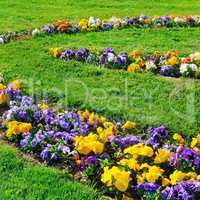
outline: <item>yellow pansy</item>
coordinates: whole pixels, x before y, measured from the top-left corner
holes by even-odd
[[[119,164],[120,164],[124,166],[128,166],[130,170],[131,169],[135,171],[138,171],[140,168],[140,166],[137,161],[133,158],[131,159],[124,159],[120,160]]]
[[[0,104],[2,104],[6,102],[6,96],[4,94],[0,94]]]
[[[170,152],[163,149],[158,149],[158,152],[157,150],[156,155],[154,159],[154,163],[159,164],[159,163],[163,163],[167,161],[170,155]]]
[[[6,86],[4,84],[0,83],[0,90],[5,90],[6,88]]]
[[[178,144],[183,145],[184,144],[184,140],[180,134],[176,133],[173,135],[173,138]]]
[[[16,91],[20,89],[21,87],[21,81],[20,80],[16,80],[14,81],[10,84],[14,91],[15,90]]]
[[[38,107],[42,110],[44,111],[45,110],[49,108],[49,107],[46,103],[42,102],[41,104],[38,104]]]
[[[137,175],[136,179],[137,177],[137,183],[143,184],[145,182],[145,178],[143,176]]]
[[[166,178],[163,178],[162,181],[162,186],[165,187],[169,185],[170,185],[170,180]]]
[[[124,148],[124,153],[127,153],[132,155],[133,157],[133,158],[137,159],[140,156],[152,157],[154,154],[154,152],[152,148],[148,146],[144,146],[144,145],[140,143],[135,145],[134,145],[125,149]]]
[[[196,180],[198,175],[196,174],[198,173],[192,172],[188,172],[186,175],[187,179],[189,179],[191,181]]]
[[[141,69],[140,65],[136,63],[133,63],[129,65],[127,69],[128,72],[137,72]]]
[[[109,172],[112,170],[109,170],[109,167],[104,167],[104,172],[101,176],[101,180],[105,185],[109,187],[112,186],[112,174]]]
[[[101,180],[105,185],[109,187],[111,186],[115,186],[119,191],[124,192],[127,190],[130,180],[131,182],[130,172],[125,172],[127,171],[122,170],[115,166],[113,166],[110,170],[108,167],[104,167],[104,172],[101,176]]]
[[[75,139],[75,147],[78,152],[84,155],[86,155],[90,153],[92,151],[96,154],[101,154],[103,152],[104,148],[104,144],[98,141],[98,136],[95,134],[91,133],[87,136],[77,136]]]
[[[121,127],[124,129],[132,129],[136,127],[136,123],[129,121],[128,121]]]
[[[173,65],[177,64],[179,60],[178,59],[176,56],[174,56],[170,58],[165,61],[164,62],[165,65]]]
[[[130,52],[129,53],[129,57],[133,58],[137,58],[140,57],[140,52],[138,50],[134,50]]]
[[[190,145],[191,147],[192,148],[197,147],[195,146],[200,145],[200,135],[196,136],[198,137],[193,137]]]
[[[124,153],[126,154],[130,154],[134,157],[133,158],[137,159],[139,156],[139,152],[140,150],[143,146],[143,144],[141,143],[134,145],[130,147],[126,147],[128,148],[124,149]]]
[[[54,57],[59,57],[61,55],[61,51],[60,48],[50,48],[49,50],[50,54]]]
[[[140,149],[139,155],[148,157],[152,157],[154,154],[154,152],[152,148],[148,146],[144,146],[144,147]]]
[[[146,180],[149,182],[154,183],[158,180],[158,179],[164,172],[164,170],[157,166],[152,166],[150,167],[149,168],[149,169],[147,173],[145,173]]]
[[[194,60],[199,61],[200,61],[200,52],[196,53]]]
[[[169,175],[171,176],[169,177],[172,185],[176,185],[178,181],[181,181],[185,179],[186,175],[186,174],[180,171],[176,170],[172,173],[174,174]]]
[[[24,123],[16,121],[10,121],[12,122],[8,122],[7,127],[8,128],[6,134],[7,137],[12,137],[10,136],[17,135],[27,133],[29,132],[32,127],[33,126],[29,123]]]

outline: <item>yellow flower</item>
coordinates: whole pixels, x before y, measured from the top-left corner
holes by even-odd
[[[191,145],[190,143],[191,148],[193,148],[197,146],[198,145],[200,145],[200,135],[199,135],[196,137],[192,138]]]
[[[146,173],[145,174],[146,179],[148,182],[155,183],[158,179],[164,172],[164,170],[159,167],[155,166],[150,166],[148,172]]]
[[[97,129],[97,133],[98,133],[100,138],[103,143],[106,143],[109,136],[110,136],[114,135],[114,131],[112,126],[110,127],[109,127],[105,129],[101,128],[101,127]]]
[[[197,179],[197,173],[193,172],[190,172],[186,174],[187,180],[188,178],[191,182],[192,181]]]
[[[0,84],[0,90],[5,90],[6,88],[6,86],[1,83]]]
[[[139,64],[133,63],[129,65],[127,69],[128,72],[138,72],[141,68]]]
[[[46,103],[42,102],[41,104],[38,104],[38,107],[42,110],[44,111],[45,110],[49,108],[49,107]]]
[[[86,155],[90,153],[92,151],[96,154],[101,154],[103,152],[104,148],[104,144],[98,141],[98,136],[95,134],[91,133],[87,136],[77,136],[75,139],[75,147],[78,152],[84,155]]]
[[[164,64],[169,65],[174,65],[178,63],[178,58],[174,56],[170,58],[164,62]]]
[[[13,89],[14,91],[15,89],[15,91],[20,89],[21,88],[21,84],[20,80],[16,80],[14,81],[10,84]]]
[[[8,122],[7,127],[8,128],[6,134],[7,137],[10,137],[14,135],[18,135],[22,133],[22,134],[27,133],[29,132],[32,127],[33,126],[29,123],[24,123],[16,121],[10,121],[12,122]]]
[[[143,184],[145,182],[145,178],[143,176],[137,175],[137,183]]]
[[[196,53],[194,60],[199,61],[200,61],[200,52]]]
[[[88,20],[86,19],[81,19],[78,24],[78,27],[83,30],[87,30],[88,28]]]
[[[131,160],[125,159],[120,160],[119,164],[123,165],[124,166],[128,166],[130,170],[131,169],[135,171],[138,171],[140,168],[139,164],[137,162],[134,158],[129,159]]]
[[[137,159],[139,156],[139,152],[142,147],[143,149],[143,144],[141,143],[134,145],[130,147],[126,147],[128,148],[124,149],[124,153],[126,154],[130,154],[134,157],[133,158]]]
[[[129,121],[128,121],[121,127],[124,129],[132,129],[136,127],[136,123]]]
[[[108,187],[112,186],[112,174],[109,172],[112,170],[109,170],[109,167],[104,167],[104,172],[101,176],[101,181]]]
[[[94,153],[97,154],[101,154],[103,152],[104,148],[104,144],[100,142],[96,141],[95,141],[91,143],[91,147],[93,148],[91,148]]]
[[[127,190],[129,183],[131,180],[130,176],[130,172],[127,172],[123,170],[120,170],[118,167],[114,166],[110,169],[108,167],[104,167],[104,172],[101,176],[101,180],[105,185],[109,187],[111,186],[115,186],[119,191],[124,192]]]
[[[19,128],[20,126],[20,132],[23,133],[28,133],[29,131],[32,127],[33,126],[29,123],[20,123]]]
[[[165,187],[169,185],[170,185],[170,180],[166,178],[163,178],[162,181],[162,186]]]
[[[144,146],[144,145],[140,143],[135,145],[134,145],[125,149],[124,148],[124,153],[127,153],[132,155],[133,157],[133,158],[137,159],[140,156],[152,157],[154,154],[154,152],[152,148],[148,146]]]
[[[114,23],[113,27],[117,29],[120,28],[121,24],[119,20],[118,22]]]
[[[130,52],[129,53],[129,57],[136,58],[140,57],[140,52],[138,50],[134,50]]]
[[[50,48],[49,50],[50,54],[54,57],[59,57],[61,55],[61,51],[60,48]]]
[[[185,179],[186,175],[186,174],[180,171],[176,170],[173,172],[174,173],[170,175],[170,180],[172,185],[176,185],[177,183],[177,181],[181,181]]]
[[[143,168],[149,169],[151,166],[146,163],[143,163],[142,165],[141,163],[140,170],[145,169]]]
[[[115,182],[114,180],[114,185],[119,191],[124,192],[127,190],[129,183],[131,180],[130,176],[130,172],[128,172],[118,169],[120,168],[114,167],[112,169],[112,174],[114,178]]]
[[[170,152],[163,149],[158,149],[158,151],[156,153],[156,157],[154,158],[154,162],[157,164],[166,162],[168,160],[170,153]]]
[[[173,139],[179,143],[177,144],[183,145],[184,144],[184,140],[180,134],[176,133],[173,135]]]
[[[148,157],[152,157],[154,154],[154,152],[152,148],[148,146],[144,146],[139,153],[139,155]]]
[[[4,94],[0,94],[0,104],[2,104],[6,102],[6,96]]]

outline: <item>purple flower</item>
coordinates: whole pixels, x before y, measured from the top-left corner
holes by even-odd
[[[63,52],[61,54],[60,58],[63,59],[72,59],[73,58],[75,54],[71,49],[68,49]]]
[[[108,30],[112,29],[113,26],[111,24],[107,23],[103,23],[101,26],[102,29],[104,30]]]
[[[160,71],[160,75],[167,76],[171,76],[171,77],[175,76],[174,69],[172,66],[163,66]]]
[[[45,25],[45,26],[41,28],[41,31],[46,33],[51,34],[55,32],[55,28],[54,25]]]
[[[136,137],[132,135],[126,135],[125,137],[115,136],[110,136],[108,140],[110,141],[108,142],[112,142],[121,147],[125,147],[137,144],[138,142],[139,144],[139,139]]]
[[[43,160],[47,160],[50,154],[49,151],[49,147],[45,147],[47,148],[44,148],[40,154],[41,159]]]
[[[154,193],[158,190],[159,186],[158,184],[152,183],[145,183],[143,184],[139,184],[135,187],[139,190],[141,190],[147,192]]]
[[[89,55],[89,51],[85,48],[80,48],[79,50],[75,52],[75,56],[77,60],[83,61],[87,61],[86,60]]]

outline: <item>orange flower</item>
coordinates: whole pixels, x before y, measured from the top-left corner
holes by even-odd
[[[137,58],[140,57],[140,52],[138,50],[134,50],[130,52],[129,55],[129,56],[133,58]]]
[[[191,58],[190,57],[186,57],[182,59],[182,63],[187,64],[190,62],[191,62]]]

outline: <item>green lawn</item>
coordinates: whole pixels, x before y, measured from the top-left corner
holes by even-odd
[[[38,95],[38,91],[62,97],[65,93],[65,98],[61,100],[64,105],[72,107],[86,108],[97,111],[106,116],[114,116],[115,118],[134,119],[143,128],[149,125],[158,125],[163,124],[167,126],[172,130],[187,134],[193,134],[197,133],[199,129],[200,113],[200,103],[198,99],[200,92],[200,84],[199,80],[183,79],[171,79],[149,74],[129,74],[124,71],[116,71],[107,69],[103,69],[90,65],[86,66],[78,62],[65,62],[51,57],[48,52],[49,47],[91,47],[95,46],[101,49],[105,47],[114,47],[117,51],[138,48],[142,50],[159,50],[163,52],[171,49],[175,49],[181,54],[190,53],[199,49],[199,29],[139,29],[131,28],[126,30],[97,33],[91,33],[71,35],[56,35],[51,37],[47,36],[33,38],[26,41],[18,41],[0,47],[0,56],[1,70],[9,81],[15,78],[24,79],[27,84],[33,82],[33,86],[29,86],[30,90],[27,92],[33,92]]]
[[[21,158],[18,151],[14,148],[4,143],[0,139],[0,178],[1,182],[0,187],[0,200],[20,200],[24,199],[31,200],[37,199],[38,200],[75,200],[92,200],[99,199],[99,195],[94,189],[71,180],[67,179],[63,172],[59,170],[53,168],[47,167],[41,164],[32,164],[26,160]]]
[[[21,30],[34,27],[39,26],[44,24],[58,19],[69,18],[75,20],[78,18],[90,16],[103,17],[120,16],[145,14],[146,15],[184,15],[199,14],[200,9],[200,5],[198,1],[194,0],[181,0],[183,1],[175,0],[122,0],[101,0],[97,1],[93,0],[47,0],[33,0],[29,1],[25,0],[0,0],[0,8],[1,12],[0,23],[0,31]]]
[[[124,71],[117,71],[101,68],[72,61],[66,62],[53,58],[48,54],[48,49],[52,47],[96,47],[102,49],[106,47],[114,47],[117,51],[137,49],[150,51],[157,50],[163,52],[173,49],[177,50],[180,54],[188,54],[200,49],[200,28],[148,29],[129,28],[118,31],[114,30],[108,32],[90,33],[83,33],[71,35],[60,34],[51,37],[47,36],[36,37],[26,41],[16,41],[0,47],[0,70],[8,81],[18,78],[24,80],[25,92],[52,99],[59,97],[59,101],[62,106],[94,110],[106,116],[118,119],[134,119],[139,125],[139,131],[150,125],[157,125],[164,124],[171,130],[187,135],[199,133],[200,121],[200,80],[166,78],[148,73],[138,74],[130,74]],[[25,30],[51,22],[58,19],[68,18],[72,20],[89,16],[104,17],[134,15],[183,15],[200,14],[200,6],[199,1],[193,0],[111,0],[76,0],[28,0],[0,0],[0,32]],[[98,195],[93,188],[68,180],[61,171],[41,165],[34,165],[27,161],[20,158],[19,153],[16,149],[0,141],[0,199],[29,199],[67,199],[71,200],[86,199],[97,199]]]

